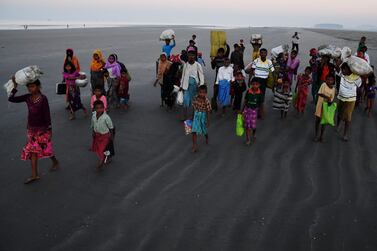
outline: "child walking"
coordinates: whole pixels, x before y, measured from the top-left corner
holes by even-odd
[[[104,109],[106,112],[107,108],[107,99],[105,95],[103,95],[103,91],[102,86],[95,86],[93,90],[93,94],[94,93],[91,98],[90,105],[93,112],[94,110],[94,102],[98,100],[102,101],[104,105]]]
[[[234,91],[234,96],[235,96],[233,104],[233,110],[234,110],[238,113],[242,112],[241,111],[241,107],[242,103],[243,95],[247,88],[246,85],[245,78],[242,72],[243,71],[237,71],[235,75],[235,81],[232,83]]]
[[[295,91],[297,94],[296,100],[294,106],[296,109],[299,115],[302,114],[303,116],[306,107],[307,99],[309,92],[309,84],[310,86],[312,82],[311,75],[311,67],[306,67],[306,68],[304,73],[299,75],[297,79],[296,88],[295,86]]]
[[[321,122],[323,110],[323,103],[328,101],[329,105],[334,101],[336,91],[335,90],[334,83],[335,85],[335,79],[334,75],[331,74],[326,77],[326,82],[322,84],[318,92],[317,97],[318,97],[315,114],[315,135],[314,142],[323,142],[323,136],[325,129],[325,125],[321,125]]]
[[[281,84],[277,83],[277,84],[274,88],[274,90],[273,109],[278,110],[280,111],[281,117],[282,119],[286,119],[287,115],[290,105],[292,101],[292,93],[290,85],[290,79],[286,77],[286,78],[283,79],[283,83]]]
[[[105,66],[104,67],[108,72],[108,76],[107,80],[108,84],[108,90],[107,95],[109,99],[109,105],[113,108],[118,108],[119,106],[119,99],[117,91],[118,91],[121,68],[119,64],[116,60],[116,56],[112,53],[108,58],[108,59]]]
[[[258,114],[258,110],[263,100],[263,95],[261,89],[260,91],[260,86],[259,82],[255,81],[253,81],[250,87],[247,91],[245,97],[245,99],[243,111],[244,125],[246,133],[246,145],[250,145],[251,144],[251,140],[252,138],[254,142],[256,138],[256,125]],[[252,134],[251,136],[251,132],[252,130]]]
[[[29,184],[34,182],[40,180],[40,176],[38,174],[38,159],[49,158],[52,160],[52,171],[56,171],[59,167],[59,163],[54,154],[52,143],[52,131],[49,104],[47,97],[40,92],[41,84],[39,79],[32,83],[27,84],[27,88],[30,93],[20,96],[14,96],[17,92],[17,85],[14,75],[12,78],[14,84],[14,88],[11,95],[8,100],[13,103],[20,103],[25,102],[28,107],[27,141],[25,146],[22,151],[21,156],[21,160],[31,160],[32,173],[31,177],[25,180],[24,184]]]
[[[130,95],[129,94],[129,83],[131,79],[131,78],[126,70],[121,70],[121,76],[119,82],[118,95],[120,100],[120,104],[123,109],[126,110],[130,107],[129,106],[128,104]]]
[[[107,151],[109,146],[112,142],[114,135],[114,127],[111,119],[105,111],[103,102],[100,100],[96,100],[94,103],[94,108],[95,112],[93,112],[92,120],[91,124],[93,140],[91,150],[96,153],[100,161],[97,169],[102,169],[108,161],[109,156],[105,155],[105,151]]]
[[[371,74],[368,78],[368,84],[366,90],[367,104],[365,110],[366,113],[367,111],[368,117],[371,117],[371,113],[374,103],[374,101],[376,97],[376,89],[377,91],[376,83],[376,79],[374,74]]]
[[[198,147],[197,146],[197,135],[204,135],[206,139],[207,146],[209,142],[208,131],[207,129],[209,125],[209,115],[211,111],[211,105],[209,100],[207,97],[207,86],[205,85],[201,85],[198,89],[198,95],[193,99],[192,103],[194,111],[194,115],[192,129],[192,138],[193,144],[192,151],[193,153],[197,152]]]
[[[76,85],[75,81],[79,78],[80,74],[77,72],[75,67],[73,63],[69,61],[65,63],[63,75],[67,88],[66,94],[69,107],[70,115],[69,119],[74,121],[75,117],[75,112],[81,109],[83,110],[85,115],[87,114],[87,110],[86,109],[83,105],[81,101],[80,92],[80,88]]]

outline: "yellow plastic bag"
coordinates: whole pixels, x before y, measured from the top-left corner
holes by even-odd
[[[221,31],[215,30],[217,31],[211,31],[211,51],[210,55],[211,57],[215,57],[219,48],[224,48],[222,49],[226,50],[226,33],[225,31]]]

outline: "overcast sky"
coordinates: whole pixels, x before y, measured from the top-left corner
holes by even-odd
[[[312,26],[319,23],[336,23],[354,27],[360,25],[377,25],[377,0],[284,0],[191,0],[187,1],[179,0],[98,0],[0,0],[0,20],[7,21],[45,21],[49,20],[63,22],[107,22],[158,23],[181,24],[198,24],[260,26]]]

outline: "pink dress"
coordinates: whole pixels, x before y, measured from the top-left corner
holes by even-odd
[[[101,100],[103,102],[105,111],[107,110],[107,100],[105,96],[103,95],[97,100]],[[97,99],[97,98],[94,94],[91,98],[90,104],[92,111],[94,108],[94,103]]]

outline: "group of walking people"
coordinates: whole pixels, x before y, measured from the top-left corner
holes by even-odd
[[[265,95],[269,88],[273,94],[272,108],[279,111],[282,119],[286,118],[292,102],[299,115],[305,112],[311,84],[312,100],[315,105],[315,142],[323,142],[326,125],[322,123],[325,114],[324,107],[332,106],[337,99],[338,108],[336,124],[338,128],[344,121],[343,141],[349,141],[349,130],[354,107],[366,102],[365,110],[370,117],[375,97],[375,77],[373,73],[367,76],[359,76],[352,71],[350,65],[328,55],[320,55],[315,48],[310,50],[311,59],[303,72],[298,74],[300,60],[296,48],[269,59],[267,49],[261,48],[261,44],[253,46],[252,61],[245,66],[244,59],[245,46],[242,40],[235,44],[231,54],[229,45],[219,49],[216,56],[211,58],[211,66],[215,71],[215,80],[212,99],[208,99],[208,84],[205,80],[204,70],[205,62],[196,44],[196,35],[193,35],[186,49],[179,54],[172,54],[173,49],[176,45],[175,38],[165,41],[158,63],[155,85],[161,85],[161,106],[167,106],[170,111],[176,103],[182,106],[182,120],[189,126],[192,134],[192,152],[198,151],[197,135],[205,135],[207,145],[209,141],[208,130],[210,115],[220,107],[221,117],[226,114],[228,108],[232,108],[242,121],[241,125],[246,138],[246,145],[251,145],[256,139],[257,119],[265,119]],[[110,54],[105,61],[101,50],[94,50],[90,67],[90,81],[92,96],[90,100],[90,108],[92,112],[91,124],[93,139],[91,150],[96,153],[99,159],[98,169],[102,169],[114,154],[114,143],[115,127],[108,113],[110,109],[128,109],[130,74],[124,64],[119,62],[117,54]],[[53,171],[59,169],[59,162],[55,156],[52,145],[52,132],[50,110],[47,97],[41,93],[41,82],[37,80],[27,84],[28,94],[17,96],[17,78],[13,77],[14,88],[9,98],[10,102],[18,103],[25,102],[28,108],[27,142],[22,151],[21,160],[31,160],[32,176],[24,181],[26,185],[39,180],[38,167],[38,159],[51,158]],[[76,81],[85,79],[86,75],[81,72],[79,60],[72,49],[67,49],[63,67],[63,80],[66,85],[66,101],[70,120],[74,120],[76,111],[83,110],[86,115],[87,111],[81,100],[80,89]],[[370,62],[367,52],[366,39],[362,38],[356,55]],[[193,123],[186,123],[190,119]]]
[[[170,59],[164,51],[161,55],[157,79],[162,88],[162,106],[164,102],[164,97],[170,96],[168,105],[170,109],[176,103],[183,106],[183,114],[182,121],[192,120],[192,151],[197,152],[197,135],[204,135],[208,144],[208,128],[210,114],[221,108],[221,116],[225,115],[228,108],[232,108],[237,114],[242,115],[242,124],[246,137],[246,144],[250,145],[256,138],[256,131],[257,119],[265,119],[265,97],[267,89],[271,89],[273,96],[272,106],[274,110],[280,111],[281,118],[285,119],[292,104],[297,111],[297,117],[301,117],[306,110],[310,91],[315,108],[315,132],[313,140],[317,142],[323,142],[326,125],[332,125],[332,122],[323,122],[328,107],[334,107],[337,100],[336,126],[344,141],[349,141],[349,130],[354,108],[361,102],[366,101],[366,111],[370,117],[376,90],[374,73],[364,76],[360,76],[353,72],[349,64],[327,54],[320,54],[318,50],[314,48],[309,51],[310,60],[302,73],[298,73],[301,62],[298,53],[299,37],[297,31],[292,38],[293,49],[275,55],[269,59],[267,50],[260,44],[253,45],[252,61],[245,66],[244,59],[245,47],[242,38],[238,43],[234,44],[232,54],[229,45],[218,49],[216,56],[211,58],[211,65],[215,72],[215,79],[212,99],[207,98],[208,84],[204,78],[203,64],[197,59],[197,49],[189,48],[180,54],[175,55],[169,50]],[[370,63],[370,59],[365,44],[366,38],[362,37],[356,55]],[[340,133],[340,126],[344,121],[344,129]],[[187,112],[191,109],[193,111],[192,115]],[[196,42],[191,40],[190,45]],[[165,43],[170,45],[170,40]],[[172,65],[174,70],[170,71]]]

